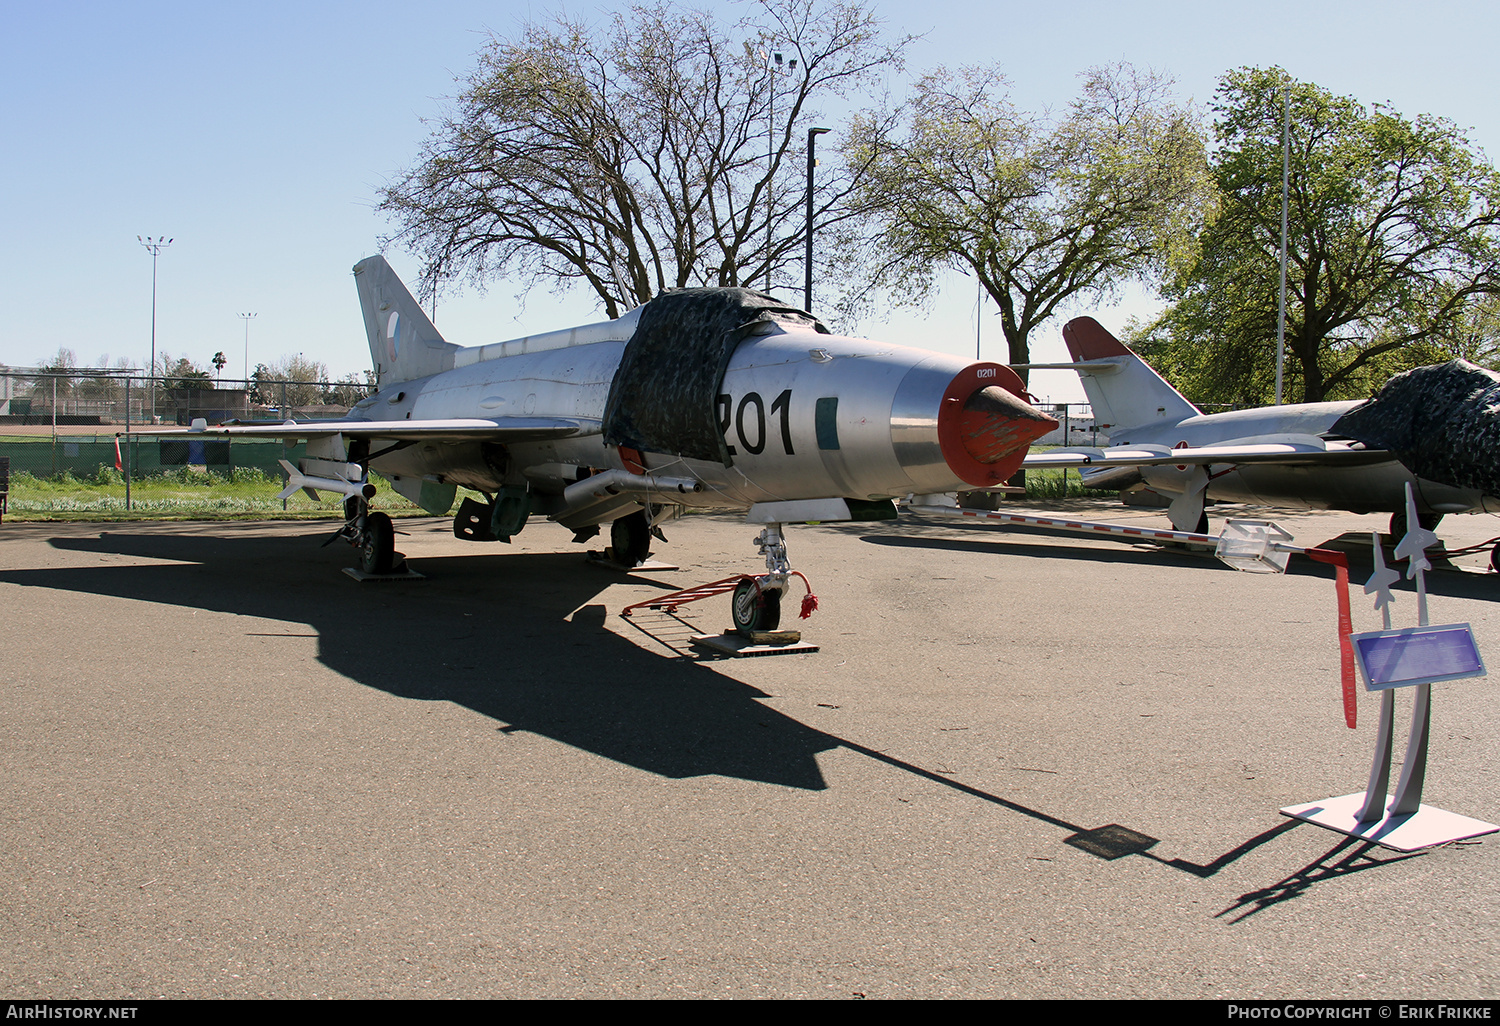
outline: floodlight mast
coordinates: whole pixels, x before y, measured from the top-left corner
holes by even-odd
[[[255,311],[236,315],[244,320],[245,326],[245,367],[246,417],[249,418],[249,399],[251,375],[250,366],[248,360],[248,332],[251,320],[259,315]]]
[[[173,239],[164,237],[143,237],[138,235],[138,242],[150,252],[153,258],[152,271],[151,360],[149,371],[151,378],[151,399],[150,422],[154,424],[156,413],[155,383],[156,365],[156,331],[157,263],[160,252],[172,244]]]
[[[794,73],[798,65],[797,59],[786,60],[781,50],[768,53],[762,52],[768,59],[769,96],[768,101],[768,144],[766,185],[767,190],[766,239],[767,250],[766,293],[770,293],[772,286],[775,206],[774,191],[774,171],[776,159],[775,142],[775,103],[776,73],[784,69]]]

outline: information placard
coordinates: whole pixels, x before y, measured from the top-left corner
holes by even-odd
[[[1468,623],[1416,627],[1355,634],[1351,635],[1356,661],[1368,691],[1373,691],[1466,678],[1485,676],[1486,671]]]

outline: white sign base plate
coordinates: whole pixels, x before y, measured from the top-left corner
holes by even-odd
[[[1355,820],[1365,801],[1365,792],[1360,792],[1280,809],[1281,814],[1402,852],[1412,852],[1455,841],[1500,831],[1500,826],[1421,804],[1415,813],[1391,816],[1361,824]]]

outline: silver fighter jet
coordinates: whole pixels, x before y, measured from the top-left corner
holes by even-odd
[[[734,620],[742,628],[774,630],[790,570],[782,530],[786,523],[890,518],[895,499],[997,485],[1015,473],[1033,440],[1055,427],[1056,421],[1025,403],[1020,379],[1007,367],[830,333],[818,319],[768,296],[738,288],[673,290],[613,321],[468,348],[446,342],[383,258],[375,256],[353,267],[379,388],[342,420],[260,425],[193,426],[200,433],[307,439],[307,457],[288,469],[288,490],[328,491],[346,496],[342,537],[359,548],[364,572],[391,572],[395,537],[389,516],[368,510],[373,469],[399,492],[434,515],[450,513],[460,486],[480,494],[462,500],[453,521],[456,536],[477,542],[509,540],[535,516],[555,521],[583,542],[609,522],[614,559],[632,567],[645,559],[664,522],[689,507],[747,510],[768,569],[734,590]]]
[[[1076,448],[1033,455],[1025,460],[1026,467],[1077,466],[1087,486],[1151,491],[1170,502],[1168,516],[1178,531],[1207,532],[1206,500],[1393,514],[1392,534],[1405,534],[1405,485],[1411,483],[1422,525],[1430,530],[1445,513],[1500,511],[1500,376],[1459,360],[1395,376],[1372,400],[1287,405],[1204,414],[1092,317],[1078,317],[1064,326],[1063,336],[1075,363],[1030,366],[1078,371],[1098,425],[1109,437],[1109,448]]]

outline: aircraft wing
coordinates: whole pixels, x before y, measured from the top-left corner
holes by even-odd
[[[1308,442],[1286,442],[1218,445],[1175,449],[1157,445],[1124,446],[1104,448],[1073,447],[1028,455],[1022,466],[1026,468],[1101,468],[1119,466],[1196,465],[1225,464],[1339,465],[1352,466],[1386,462],[1396,458],[1389,451],[1354,447],[1342,442],[1319,444]]]
[[[280,424],[229,424],[211,427],[197,423],[186,433],[196,436],[287,438],[308,438],[341,435],[346,438],[384,439],[399,441],[489,441],[509,444],[540,441],[600,433],[600,421],[587,419],[540,417],[499,417],[385,421],[348,419],[338,420],[287,421]]]

